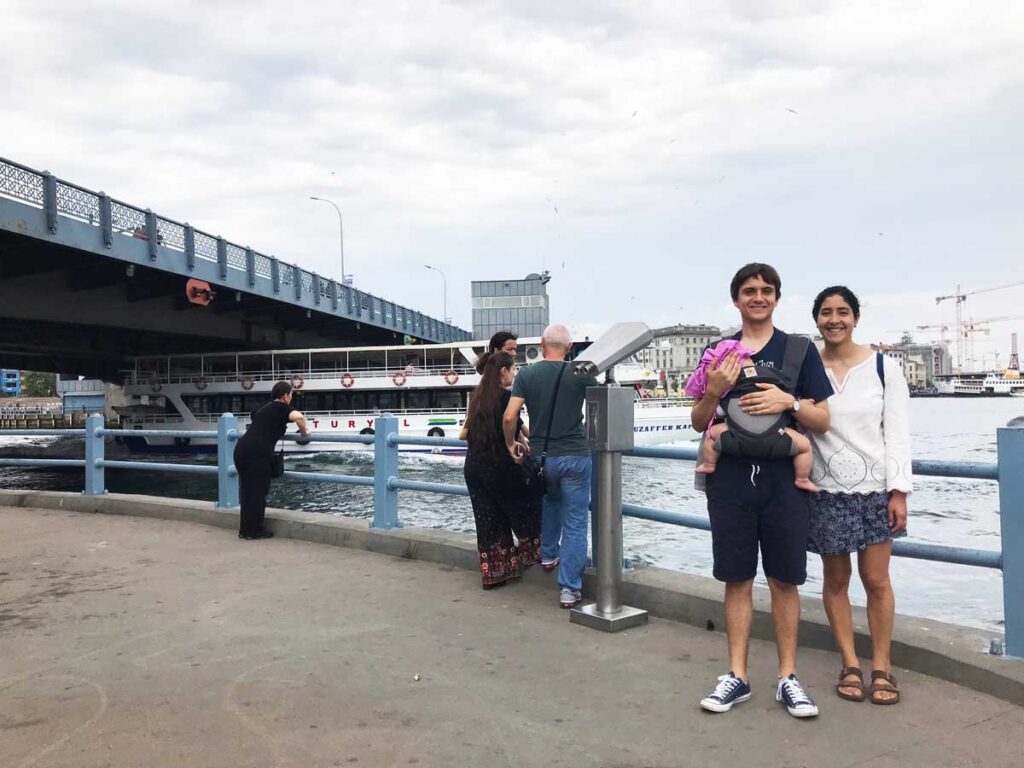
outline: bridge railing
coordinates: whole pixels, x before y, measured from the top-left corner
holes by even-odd
[[[275,294],[282,293],[285,285],[296,301],[309,300],[318,308],[323,303],[344,315],[408,334],[446,342],[470,340],[471,334],[456,327],[309,271],[193,228],[189,223],[181,223],[58,178],[45,171],[41,172],[0,157],[0,195],[45,210],[49,231],[56,233],[61,215],[99,228],[105,246],[110,247],[116,235],[148,242],[149,258],[156,263],[161,247],[184,253],[190,271],[198,259],[218,264],[220,279],[226,279],[229,271],[246,274],[248,287],[255,287],[257,276],[271,280]]]
[[[84,495],[105,495],[105,469],[116,469],[207,474],[218,476],[218,508],[237,508],[239,503],[238,479],[232,451],[242,433],[237,417],[225,413],[218,419],[216,431],[176,430],[130,430],[106,429],[101,415],[88,416],[85,429],[1,430],[0,435],[51,435],[83,437],[85,442],[85,459],[0,459],[0,466],[83,467],[85,476]],[[996,569],[1002,571],[1007,655],[1024,658],[1024,428],[1000,428],[997,432],[997,462],[913,461],[913,472],[918,476],[990,480],[999,483],[1001,551],[938,545],[899,539],[893,542],[893,554],[897,556]],[[315,441],[374,446],[374,472],[373,477],[330,473],[286,471],[285,478],[372,487],[374,495],[372,527],[385,530],[401,527],[398,504],[399,490],[466,496],[469,490],[463,485],[405,480],[399,476],[399,445],[438,448],[465,448],[465,442],[454,438],[401,436],[398,417],[386,414],[375,419],[375,435],[316,434]],[[104,458],[106,437],[208,438],[217,440],[217,465],[111,460]],[[707,515],[657,509],[623,502],[622,515],[700,530],[711,530]],[[667,460],[695,461],[697,448],[693,445],[681,447],[636,447],[628,456]],[[311,441],[292,433],[285,437],[300,443]]]

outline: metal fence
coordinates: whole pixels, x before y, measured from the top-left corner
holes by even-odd
[[[157,263],[160,247],[183,253],[191,270],[198,259],[218,264],[220,279],[226,279],[229,270],[246,274],[248,286],[255,287],[257,277],[272,281],[274,294],[288,295],[280,289],[285,284],[297,302],[308,301],[320,308],[323,297],[331,300],[330,309],[411,335],[429,337],[436,341],[451,342],[469,340],[473,334],[444,322],[392,304],[370,294],[362,294],[363,300],[354,304],[345,300],[343,288],[339,283],[196,229],[191,226],[111,198],[103,192],[95,192],[0,157],[0,196],[45,210],[50,231],[57,233],[59,215],[87,223],[101,230],[104,246],[111,247],[115,237],[126,237],[148,242],[150,260]]]
[[[85,459],[0,459],[0,466],[48,466],[84,468],[84,495],[105,495],[105,469],[119,469],[206,474],[218,476],[217,508],[237,508],[239,503],[238,477],[233,461],[233,448],[242,433],[237,417],[225,413],[218,419],[216,431],[162,430],[122,430],[105,428],[101,415],[88,416],[85,429],[1,430],[0,435],[51,435],[84,437]],[[983,550],[899,540],[893,542],[893,554],[897,556],[996,569],[1002,571],[1007,655],[1024,658],[1024,428],[1002,428],[997,431],[998,460],[994,463],[933,461],[914,461],[913,470],[917,476],[991,480],[998,483],[1001,527],[1001,551]],[[399,445],[435,447],[465,447],[465,443],[457,439],[401,436],[398,418],[388,413],[376,419],[374,435],[344,435],[316,434],[316,441],[374,446],[374,473],[373,477],[309,472],[285,471],[285,478],[373,487],[374,511],[371,527],[387,530],[401,527],[398,504],[399,490],[468,496],[468,488],[458,485],[405,480],[399,477]],[[115,437],[160,437],[205,438],[217,440],[217,466],[207,465],[110,460],[105,458],[105,439]],[[656,522],[710,531],[708,517],[686,512],[663,510],[623,503],[622,515]],[[681,447],[638,447],[626,455],[654,459],[695,461],[697,445]],[[289,434],[285,439],[302,440],[296,434]]]

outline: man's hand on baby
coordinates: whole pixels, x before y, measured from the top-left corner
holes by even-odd
[[[707,392],[718,398],[722,397],[738,380],[740,372],[739,356],[735,353],[730,353],[720,360],[715,362],[709,367],[707,377]]]

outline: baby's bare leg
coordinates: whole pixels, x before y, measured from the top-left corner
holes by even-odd
[[[724,422],[712,426],[707,432],[703,448],[703,460],[701,464],[696,467],[695,472],[701,474],[710,474],[715,472],[720,453],[715,449],[713,444],[721,434],[727,430],[727,426]]]
[[[820,490],[810,479],[813,463],[812,447],[810,441],[806,436],[794,429],[787,427],[786,432],[792,440],[797,450],[797,454],[793,457],[795,476],[795,485],[801,489],[816,493]]]

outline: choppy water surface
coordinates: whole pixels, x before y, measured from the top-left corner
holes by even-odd
[[[1002,585],[999,572],[993,570],[896,558],[892,570],[899,612],[991,629],[1002,627]],[[910,538],[917,541],[989,549],[999,549],[998,489],[994,482],[920,477],[910,501]],[[944,398],[912,400],[911,412],[915,458],[994,462],[996,455],[996,429],[1024,412],[1024,402],[1011,399],[968,400]],[[702,575],[711,575],[710,535],[704,532],[633,519],[624,520],[626,556],[639,562]],[[705,513],[704,497],[693,490],[693,463],[629,458],[624,460],[624,500],[667,510]],[[274,482],[268,502],[272,506],[364,518],[372,517],[372,489],[285,480]],[[401,492],[400,517],[408,525],[472,533],[474,521],[467,498]],[[107,470],[107,488],[112,492],[210,499],[216,498],[216,478]],[[82,470],[58,469],[0,468],[0,487],[82,491]],[[406,479],[463,484],[461,458],[425,455],[402,455],[399,472]],[[289,469],[372,475],[372,454],[348,451],[289,460]],[[2,456],[57,455],[78,458],[83,454],[80,441],[62,440],[47,446],[48,441],[31,439],[0,446]],[[807,593],[820,595],[821,569],[817,557],[810,556]],[[852,599],[863,605],[863,592],[855,585]],[[123,450],[110,444],[107,452],[112,456]],[[209,458],[188,457],[188,461],[213,461]],[[155,460],[177,460],[181,457],[151,457]]]

